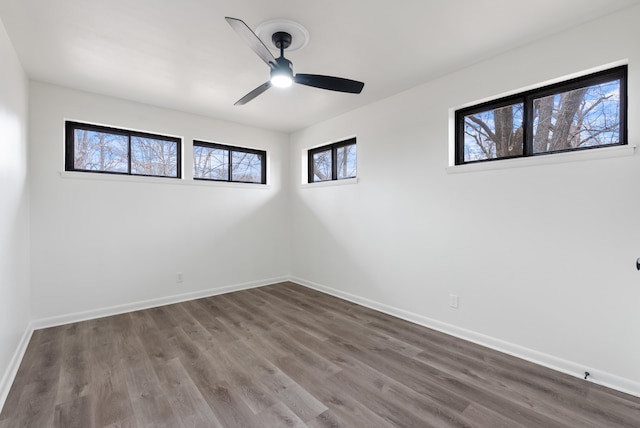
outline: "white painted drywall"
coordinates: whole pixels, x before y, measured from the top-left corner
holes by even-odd
[[[30,82],[30,175],[32,188],[31,221],[32,238],[31,257],[34,319],[44,319],[174,296],[245,284],[253,284],[288,275],[289,253],[288,188],[282,185],[288,169],[288,135],[72,90],[37,82]],[[62,177],[64,146],[64,119],[97,123],[183,137],[185,179],[179,182],[160,178],[100,179],[76,172],[77,178]],[[235,184],[231,185],[195,185],[192,179],[192,139],[198,139],[267,150],[269,159],[269,186]],[[176,272],[183,272],[184,282],[176,283]]]
[[[632,388],[640,385],[640,309],[640,273],[635,270],[635,259],[640,256],[640,155],[555,164],[457,174],[448,173],[450,109],[628,58],[629,68],[629,143],[640,144],[637,124],[640,107],[639,6],[540,41],[291,135],[292,276],[300,281],[407,314],[410,318],[435,320],[438,325],[507,344],[509,348],[529,350],[556,362],[567,361],[566,367],[590,369],[594,380],[601,376]],[[300,185],[306,148],[356,134],[358,145],[358,184],[317,187]],[[459,309],[449,308],[449,294],[459,295]],[[446,39],[429,42],[446,43]]]
[[[0,406],[4,399],[4,394],[7,393],[13,370],[17,369],[19,358],[16,353],[30,319],[29,250],[29,191],[27,171],[27,127],[28,81],[13,48],[3,25],[0,20]]]

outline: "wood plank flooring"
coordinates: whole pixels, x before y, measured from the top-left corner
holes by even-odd
[[[589,383],[291,283],[283,283],[244,291],[35,331],[0,417],[0,428],[33,427],[406,427],[608,427],[640,427],[640,399]]]

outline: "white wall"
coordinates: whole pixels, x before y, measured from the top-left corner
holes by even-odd
[[[0,20],[0,225],[0,404],[4,401],[11,379],[19,361],[16,351],[25,332],[30,319],[29,306],[30,302],[29,269],[29,197],[27,171],[27,120],[28,82],[3,25]]]
[[[640,53],[638,49],[640,8],[636,7],[483,62],[409,91],[293,134],[291,139],[292,275],[298,281],[579,375],[584,368],[592,372],[592,380],[640,394],[640,309],[640,273],[635,270],[635,259],[640,256],[640,157],[636,155],[556,164],[541,160],[533,166],[456,174],[445,171],[449,163],[450,109],[628,58],[629,68],[629,144],[640,144],[637,122],[640,109]],[[301,155],[307,148],[356,134],[358,139],[358,184],[320,187],[300,186],[302,171]],[[449,294],[459,294],[460,306],[457,310],[448,306]]]
[[[288,193],[283,184],[288,168],[287,135],[40,83],[32,82],[30,89],[30,173],[32,189],[31,220],[31,256],[34,320],[47,319],[43,324],[78,318],[77,313],[89,311],[88,316],[92,316],[109,307],[125,310],[140,306],[140,302],[159,303],[173,300],[176,295],[190,293],[183,297],[193,297],[231,288],[261,284],[286,277],[289,265]],[[79,173],[62,174],[64,149],[64,119],[84,121],[183,137],[185,172],[186,179],[177,182],[170,179],[133,177],[124,179]],[[270,159],[268,186],[235,184],[219,185],[194,184],[192,180],[192,139],[199,139],[267,150]],[[183,272],[184,283],[176,284],[176,272]]]

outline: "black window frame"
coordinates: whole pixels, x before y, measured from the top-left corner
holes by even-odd
[[[195,177],[195,169],[193,179],[196,180],[222,182],[229,182],[251,184],[258,184],[267,185],[267,152],[264,150],[228,145],[219,143],[215,143],[199,140],[193,140],[193,148],[197,146],[220,150],[228,150],[227,179],[218,179],[199,177]],[[261,155],[261,181],[259,182],[252,181],[232,180],[232,152],[239,152]]]
[[[318,183],[349,179],[356,178],[357,176],[351,177],[338,178],[337,169],[337,155],[338,149],[346,146],[353,145],[357,146],[357,137],[348,138],[348,139],[325,145],[308,150],[307,166],[308,170],[307,179],[308,183]],[[332,172],[332,176],[331,180],[314,181],[314,154],[327,151],[331,149]]]
[[[467,107],[455,111],[455,165],[463,165],[504,160],[508,159],[550,155],[554,154],[628,145],[627,130],[627,103],[628,65],[623,65],[564,81]],[[572,148],[534,153],[533,148],[533,126],[534,116],[533,101],[537,99],[581,88],[593,86],[620,79],[619,143]],[[474,114],[483,112],[518,103],[523,103],[523,150],[522,155],[518,155],[468,161],[464,161],[464,135],[465,117]]]
[[[118,175],[132,176],[153,177],[175,179],[182,179],[182,138],[131,130],[74,121],[65,121],[65,171]],[[128,137],[127,172],[96,170],[90,170],[75,167],[75,130],[83,130],[124,136]],[[172,142],[176,143],[176,176],[145,174],[131,173],[132,162],[131,157],[131,137],[146,138]]]

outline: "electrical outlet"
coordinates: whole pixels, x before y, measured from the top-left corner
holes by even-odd
[[[458,295],[452,294],[450,294],[449,299],[449,304],[451,308],[453,308],[457,309],[459,305],[459,299]]]
[[[181,272],[177,272],[176,275],[176,283],[182,283],[183,281],[183,273]]]

